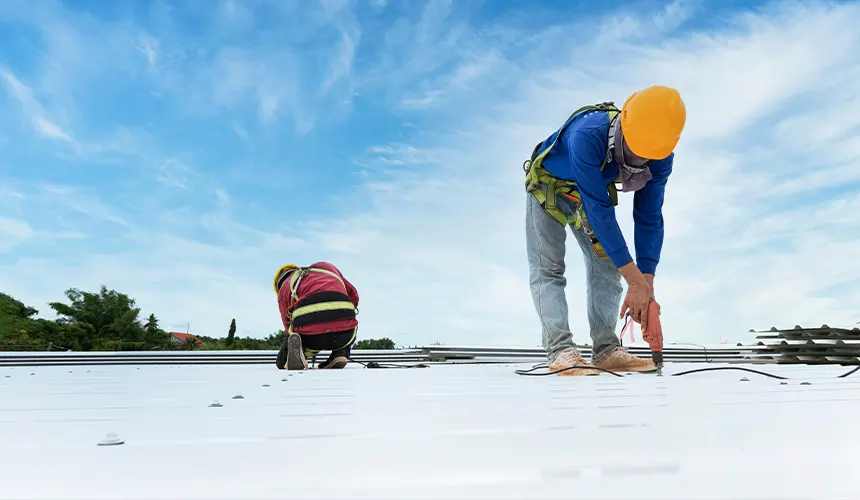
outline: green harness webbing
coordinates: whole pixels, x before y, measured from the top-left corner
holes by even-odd
[[[525,184],[527,192],[534,196],[543,209],[558,222],[564,226],[572,224],[576,229],[580,229],[585,221],[585,214],[581,203],[578,203],[575,213],[570,217],[566,216],[558,207],[556,203],[556,194],[561,194],[578,202],[581,198],[575,182],[561,179],[555,177],[542,167],[542,162],[562,136],[565,130],[576,117],[582,113],[590,111],[604,111],[608,114],[610,126],[620,111],[612,102],[606,102],[595,105],[583,106],[572,114],[562,126],[552,143],[543,151],[525,162],[523,167],[526,172]],[[607,189],[614,206],[618,205],[617,187],[614,183],[608,184]],[[601,172],[606,164],[608,156],[608,151],[600,167]]]

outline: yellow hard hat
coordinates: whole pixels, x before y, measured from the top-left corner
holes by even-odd
[[[279,278],[284,272],[298,268],[298,266],[294,264],[287,264],[278,269],[278,270],[275,274],[273,282],[273,286],[276,294],[279,293],[278,280]]]
[[[677,144],[686,121],[686,107],[677,89],[659,85],[649,87],[634,93],[625,102],[621,111],[621,129],[627,145],[636,156],[647,159],[662,159],[669,156]]]

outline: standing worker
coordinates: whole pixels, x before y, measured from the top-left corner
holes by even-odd
[[[595,367],[613,371],[649,371],[657,369],[652,361],[634,356],[621,347],[615,332],[617,320],[627,314],[636,322],[646,326],[649,303],[655,301],[654,276],[660,257],[664,236],[662,209],[666,184],[673,167],[674,150],[686,122],[686,108],[677,90],[663,86],[653,86],[631,94],[620,110],[610,102],[581,108],[572,114],[559,130],[537,145],[525,167],[527,195],[526,232],[531,294],[542,326],[542,339],[551,371],[564,370],[561,375],[590,375],[600,373],[593,369],[571,369],[574,365]],[[569,325],[564,276],[567,226],[571,226],[575,238],[584,255],[587,290],[587,311],[592,342],[592,365],[586,362],[574,343]],[[633,201],[634,239],[637,259],[634,263],[615,216],[617,203],[617,182],[622,192],[635,192]],[[622,276],[629,286],[622,305]]]
[[[287,334],[277,355],[276,363],[277,369],[303,370],[308,368],[307,358],[314,357],[322,350],[331,350],[330,356],[319,368],[344,368],[349,361],[350,349],[356,339],[358,322],[356,317],[359,299],[357,290],[334,265],[326,262],[317,262],[308,267],[299,267],[293,264],[284,265],[275,273],[274,288],[277,295],[280,314]]]

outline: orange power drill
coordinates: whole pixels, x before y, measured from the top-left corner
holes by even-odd
[[[644,339],[649,345],[652,355],[652,359],[656,366],[658,376],[662,376],[663,358],[663,337],[658,308],[656,302],[652,300],[649,304],[648,309],[648,319],[646,324],[642,326],[642,334]]]

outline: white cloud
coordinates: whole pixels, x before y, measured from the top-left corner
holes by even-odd
[[[262,336],[280,327],[270,275],[284,262],[334,261],[360,289],[362,336],[389,336],[401,343],[498,344],[539,345],[541,331],[529,296],[524,235],[525,195],[521,165],[537,142],[550,134],[578,105],[610,99],[620,103],[634,90],[657,82],[679,87],[688,107],[688,126],[680,145],[665,207],[667,236],[656,285],[668,342],[744,341],[749,327],[855,323],[860,316],[857,218],[860,144],[856,137],[860,104],[854,83],[860,73],[858,5],[782,2],[704,32],[677,33],[675,27],[692,25],[696,10],[680,2],[614,26],[633,37],[608,36],[607,26],[587,22],[522,32],[515,25],[489,30],[468,26],[450,2],[429,3],[417,23],[397,22],[385,33],[379,64],[368,72],[356,66],[324,66],[363,90],[380,89],[383,74],[394,103],[434,104],[414,107],[415,115],[396,119],[416,124],[409,140],[370,145],[361,159],[363,183],[333,197],[325,214],[297,218],[288,196],[258,212],[231,212],[253,197],[210,187],[225,183],[207,182],[207,194],[220,204],[210,214],[168,205],[158,217],[172,217],[184,236],[169,236],[154,224],[123,230],[130,244],[125,253],[98,249],[59,260],[31,257],[0,267],[0,273],[21,299],[38,306],[60,297],[65,286],[94,288],[103,283],[128,293],[168,324],[190,321],[194,332],[220,336],[235,316],[240,331]],[[302,130],[310,130],[319,110],[302,108],[303,84],[287,77],[303,67],[288,49],[274,56],[241,49],[222,49],[198,92],[227,111],[252,107],[269,124],[288,114]],[[577,342],[587,342],[582,264],[577,246],[568,246],[568,299]],[[127,218],[95,198],[59,190],[56,204],[123,224]],[[617,212],[632,247],[631,199],[624,196]],[[194,184],[205,176],[167,169],[176,186]],[[332,4],[329,14],[343,15],[343,8]],[[476,55],[498,44],[485,60]],[[243,138],[255,135],[234,127]]]
[[[382,169],[389,179],[372,179],[355,200],[368,199],[373,211],[334,221],[316,235],[322,255],[333,255],[362,286],[369,303],[362,311],[370,331],[424,341],[440,339],[450,343],[539,343],[539,327],[527,289],[523,214],[525,203],[520,166],[537,141],[550,134],[578,104],[610,99],[621,102],[635,89],[658,82],[679,87],[688,105],[688,126],[680,146],[665,205],[667,238],[657,281],[658,297],[664,305],[663,322],[669,341],[717,342],[720,337],[744,340],[750,327],[854,323],[860,311],[851,297],[856,295],[857,255],[860,250],[854,194],[820,193],[815,185],[798,184],[811,173],[836,180],[851,167],[833,167],[828,160],[833,141],[809,141],[806,158],[793,157],[791,140],[768,132],[789,129],[783,123],[829,122],[816,103],[827,102],[849,120],[860,113],[856,101],[828,91],[850,84],[860,62],[854,51],[860,36],[852,27],[860,18],[857,5],[786,4],[744,17],[725,31],[685,35],[635,47],[620,40],[602,49],[614,55],[610,61],[586,45],[572,48],[572,60],[557,59],[545,73],[535,72],[546,61],[518,61],[519,91],[503,95],[493,94],[498,103],[479,110],[469,109],[412,144],[371,149],[389,164],[412,165],[416,149],[437,161],[409,170]],[[568,248],[568,295],[577,341],[587,341],[581,258],[575,245]],[[632,248],[631,200],[624,198],[617,212]],[[842,283],[849,291],[823,296],[825,288]],[[564,32],[542,43],[563,47]],[[784,197],[784,186],[795,181],[793,197]],[[765,241],[738,249],[751,237]],[[819,100],[824,93],[834,100]]]
[[[48,137],[74,143],[74,139],[58,126],[54,123],[42,118],[36,118],[35,121],[37,126],[42,133]]]
[[[151,36],[147,35],[143,35],[139,37],[136,48],[144,57],[147,63],[147,67],[149,71],[155,70],[158,60],[158,40]]]
[[[60,207],[97,219],[128,227],[132,226],[112,208],[101,202],[96,195],[89,194],[71,186],[49,185],[41,185],[37,187],[40,194],[40,201],[55,207]]]
[[[218,203],[223,206],[229,204],[231,200],[230,196],[225,190],[221,189],[215,189],[215,197]]]
[[[21,105],[25,114],[32,122],[38,131],[48,138],[67,142],[77,147],[77,143],[68,132],[64,130],[49,118],[41,103],[35,97],[32,89],[15,76],[12,72],[0,65],[0,74],[6,82],[10,93]]]
[[[358,41],[358,34],[352,35],[346,32],[341,32],[341,42],[340,49],[336,57],[332,60],[329,72],[322,85],[322,92],[325,93],[330,89],[333,84],[344,78],[348,78],[351,74]]]
[[[0,253],[5,252],[10,250],[19,244],[33,237],[35,233],[28,223],[25,221],[4,217],[0,217]]]

